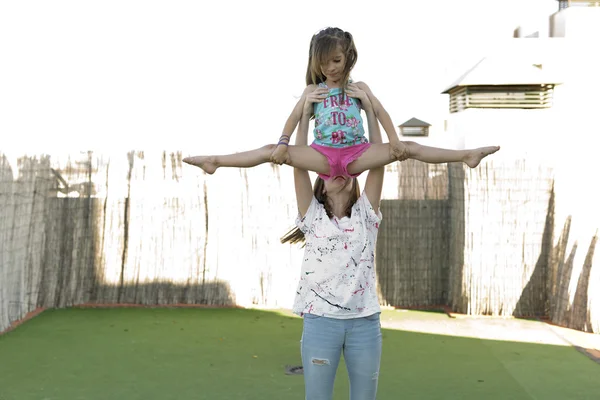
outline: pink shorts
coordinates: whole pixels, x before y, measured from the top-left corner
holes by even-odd
[[[355,177],[361,174],[352,175],[348,173],[347,168],[348,165],[359,158],[371,145],[370,143],[357,144],[339,148],[320,145],[313,143],[309,146],[316,150],[327,158],[330,168],[329,174],[318,174],[322,179],[327,180],[337,176]]]

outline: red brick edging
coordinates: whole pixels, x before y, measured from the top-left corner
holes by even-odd
[[[123,303],[114,304],[92,303],[84,303],[82,304],[74,305],[67,308],[207,308],[205,309],[214,308],[220,308],[241,309],[245,308],[240,306],[234,305],[217,305],[195,304],[186,304],[182,303],[168,304],[145,304]]]
[[[2,335],[11,331],[17,327],[19,325],[27,321],[40,314],[47,309],[45,308],[40,307],[36,309],[35,310],[28,313],[22,318],[18,320],[12,322],[10,326],[6,329],[4,331],[0,331],[0,335]]]
[[[112,304],[83,303],[83,304],[74,305],[66,308],[232,308],[241,309],[245,307],[233,305],[216,305],[194,304],[169,304],[149,305],[128,303]],[[12,322],[10,326],[3,331],[0,331],[0,336],[13,330],[18,326],[40,314],[48,308],[40,307],[28,313],[22,318]]]

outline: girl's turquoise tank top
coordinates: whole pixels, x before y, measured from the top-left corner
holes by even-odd
[[[323,101],[314,104],[315,121],[314,138],[314,143],[319,145],[340,148],[369,142],[366,137],[360,112],[359,102],[358,99],[342,96],[340,88],[329,89],[329,95]],[[326,84],[320,82],[319,87],[327,88]]]

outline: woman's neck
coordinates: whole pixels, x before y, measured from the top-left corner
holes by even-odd
[[[328,198],[328,204],[333,215],[338,218],[342,218],[348,215],[346,213],[349,199],[341,197],[336,197],[332,198]]]

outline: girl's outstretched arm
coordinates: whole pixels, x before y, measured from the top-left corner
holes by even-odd
[[[324,88],[319,88],[315,85],[308,85],[305,89],[300,99],[292,111],[285,124],[282,134],[278,140],[276,149],[272,153],[270,160],[272,162],[280,165],[288,162],[289,156],[287,146],[291,141],[291,137],[303,115],[303,111],[305,106],[307,95],[314,92],[325,99],[328,90]]]
[[[356,85],[359,89],[364,91],[368,96],[372,104],[374,113],[386,132],[390,146],[390,151],[397,161],[402,161],[408,157],[406,146],[404,144],[399,138],[390,116],[377,97],[373,93],[367,84],[363,82],[357,82]]]

